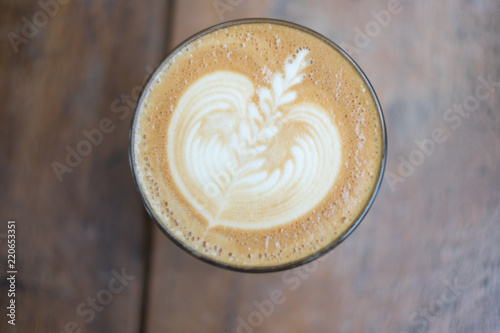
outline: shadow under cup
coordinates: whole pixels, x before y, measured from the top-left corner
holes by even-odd
[[[337,45],[325,37],[305,27],[286,21],[270,19],[242,19],[219,24],[197,33],[180,44],[166,56],[152,74],[143,88],[134,112],[131,125],[129,143],[129,159],[134,182],[147,212],[168,238],[188,253],[199,259],[215,266],[231,270],[245,272],[273,272],[293,268],[305,264],[322,256],[334,248],[350,235],[363,219],[373,203],[382,181],[386,161],[387,147],[386,130],[382,110],[374,90],[364,73],[348,54]],[[139,111],[144,103],[146,93],[154,82],[154,78],[175,55],[186,46],[199,38],[217,30],[243,24],[251,24],[253,23],[262,23],[284,26],[296,29],[319,39],[333,48],[355,69],[368,88],[373,99],[378,113],[382,143],[382,150],[380,154],[380,166],[376,178],[376,182],[371,191],[364,207],[350,225],[329,244],[321,248],[302,259],[272,266],[247,266],[233,265],[227,262],[219,261],[194,249],[178,239],[161,221],[144,190],[139,178],[137,167],[135,163],[136,155],[134,138],[138,120]]]

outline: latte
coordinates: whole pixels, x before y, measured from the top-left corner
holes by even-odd
[[[168,235],[189,252],[203,259],[235,269],[271,270],[285,268],[312,258],[337,244],[357,225],[371,204],[382,177],[385,154],[385,133],[381,112],[371,87],[358,68],[330,42],[307,29],[279,21],[248,20],[224,24],[205,31],[183,43],[156,69],[139,100],[131,132],[131,163],[138,187],[150,213]]]

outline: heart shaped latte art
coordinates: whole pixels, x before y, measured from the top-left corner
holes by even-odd
[[[245,229],[257,229],[274,227],[293,221],[307,213],[323,200],[332,187],[340,168],[341,158],[341,149],[338,131],[327,113],[316,104],[294,103],[298,94],[291,88],[302,82],[304,76],[301,72],[308,65],[307,50],[303,49],[286,61],[283,72],[274,73],[270,88],[262,87],[257,90],[258,106],[252,100],[255,93],[254,83],[242,74],[226,71],[218,71],[207,75],[192,84],[181,97],[169,125],[167,144],[169,165],[174,181],[187,201],[205,218],[211,228],[218,225]]]

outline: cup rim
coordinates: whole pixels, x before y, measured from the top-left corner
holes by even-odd
[[[269,273],[287,270],[304,265],[321,257],[335,248],[347,238],[359,225],[370,209],[380,189],[385,170],[387,155],[387,137],[385,121],[380,103],[372,84],[356,62],[337,44],[321,34],[311,29],[296,23],[284,20],[265,18],[244,18],[223,22],[209,27],[194,34],[180,43],[165,55],[151,73],[143,86],[133,111],[129,133],[129,162],[134,183],[143,204],[150,217],[165,235],[180,248],[192,256],[216,267],[238,272],[255,273]],[[155,77],[178,51],[197,39],[214,31],[237,25],[265,23],[285,26],[305,32],[321,40],[332,47],[344,57],[360,75],[368,87],[373,98],[379,115],[383,144],[378,177],[377,181],[364,208],[348,228],[327,246],[299,260],[273,266],[239,266],[216,260],[203,254],[188,246],[176,238],[160,220],[151,206],[139,183],[136,173],[134,146],[134,135],[140,106]]]

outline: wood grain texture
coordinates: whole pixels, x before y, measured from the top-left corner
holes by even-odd
[[[149,224],[133,184],[128,163],[128,134],[132,102],[125,97],[136,94],[148,72],[146,66],[154,67],[163,52],[167,14],[165,1],[95,1],[41,1],[53,5],[45,9],[38,1],[3,2],[0,6],[0,69],[0,98],[2,105],[0,116],[0,173],[2,189],[0,196],[0,232],[5,233],[8,218],[17,222],[17,273],[16,293],[17,315],[16,326],[8,325],[5,313],[7,304],[6,259],[6,242],[1,243],[0,332],[138,332],[140,328],[145,265],[147,257]],[[98,129],[105,118],[107,133],[95,134],[91,153],[75,164],[71,173],[63,173],[61,183],[51,165],[54,160],[66,165],[67,148],[89,150],[83,131]],[[18,45],[9,41],[10,32],[25,39]],[[130,280],[120,283],[115,277],[114,271],[128,275]],[[91,298],[98,298],[94,311],[90,306]]]
[[[500,20],[500,5],[498,1],[405,1],[399,6],[391,7],[391,1],[243,1],[225,2],[239,3],[223,14],[223,20],[247,17],[270,17],[290,20],[314,29],[340,44],[351,46],[350,53],[369,77],[377,92],[385,112],[389,141],[389,151],[386,178],[374,206],[363,223],[344,243],[320,261],[298,270],[262,275],[254,275],[228,272],[200,262],[178,249],[155,228],[146,328],[148,332],[480,332],[492,333],[500,331],[500,251],[497,243],[500,238],[500,174],[500,85],[475,105],[473,99],[482,79],[500,81]],[[211,1],[182,0],[176,3],[172,47],[195,32],[222,21]],[[447,110],[455,106],[472,109],[461,114]],[[414,162],[415,166],[404,172],[402,160]],[[272,306],[268,305],[274,293],[284,293]],[[439,142],[432,139],[437,128]]]

